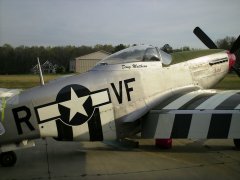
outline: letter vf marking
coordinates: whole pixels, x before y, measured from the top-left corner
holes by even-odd
[[[115,83],[111,83],[111,85],[116,96],[120,105],[122,102],[122,81],[119,81],[119,93],[117,90],[114,84]]]
[[[123,100],[122,83],[122,81],[119,81],[119,89],[118,91],[114,83],[111,83],[112,88],[114,92],[119,103],[120,104],[122,104]],[[135,78],[132,78],[124,80],[124,83],[127,96],[128,101],[132,101],[131,100],[130,92],[133,91],[133,87],[129,87],[129,83],[134,82],[135,80]]]
[[[30,122],[31,112],[29,108],[25,106],[23,106],[13,109],[12,110],[14,117],[18,132],[18,134],[23,134],[23,132],[21,124],[24,123],[26,124],[28,128],[32,131],[35,130],[33,126]],[[24,117],[20,117],[20,113],[19,115],[20,112],[25,112],[26,115]]]
[[[128,87],[128,83],[136,81],[135,80],[135,78],[131,78],[131,79],[124,80],[124,82],[126,90],[128,101],[132,101],[131,100],[130,92],[134,90],[133,89],[132,87],[130,88]]]

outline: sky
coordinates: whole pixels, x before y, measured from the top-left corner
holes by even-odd
[[[113,44],[111,45],[124,44],[128,45],[137,44],[149,44],[160,47],[167,43],[174,48],[179,48],[185,46],[189,46],[192,48],[207,48],[197,38],[192,32],[195,26],[200,26],[214,41],[229,36],[239,37],[240,31],[240,0],[143,0],[0,0],[0,45],[9,44],[15,47],[20,45],[31,46],[60,46],[71,45],[80,46],[82,45],[93,46],[97,44]]]

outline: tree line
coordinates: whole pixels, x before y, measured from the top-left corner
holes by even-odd
[[[24,46],[15,47],[15,48],[8,44],[4,44],[4,45],[0,47],[0,74],[25,74],[30,73],[31,68],[37,64],[37,57],[39,57],[41,64],[48,60],[52,63],[63,67],[67,72],[69,68],[69,61],[74,59],[74,58],[94,52],[101,50],[113,53],[122,49],[126,48],[128,46],[121,44],[116,46],[108,45],[95,45],[94,47],[90,46],[82,46],[78,47],[74,46],[64,46],[52,47],[34,46],[30,47]]]
[[[233,37],[226,36],[225,38],[217,40],[215,43],[217,45],[218,49],[229,50],[230,50],[233,44],[236,40],[236,39],[237,38]],[[166,52],[169,53],[180,52],[184,51],[199,50],[199,49],[190,48],[189,46],[185,46],[181,48],[173,49],[169,44],[165,44],[161,49]]]
[[[41,64],[48,60],[54,64],[56,64],[64,68],[68,73],[69,69],[69,61],[77,57],[101,50],[112,53],[116,52],[125,48],[130,45],[126,45],[120,44],[116,46],[110,45],[100,45],[100,44],[93,46],[78,46],[80,47],[72,46],[62,46],[52,47],[34,46],[30,47],[24,46],[13,47],[7,43],[0,47],[0,74],[26,74],[30,73],[31,68],[37,63],[37,57],[39,57]],[[219,48],[229,49],[236,38],[230,37],[225,37],[227,38],[221,39],[216,42]],[[174,49],[168,44],[162,47],[163,50],[169,53],[179,51],[187,51],[192,49],[187,46],[179,49]]]

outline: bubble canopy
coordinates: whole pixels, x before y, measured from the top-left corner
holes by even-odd
[[[164,65],[165,63],[166,65],[170,64],[172,59],[170,55],[164,52],[158,48],[156,47],[144,45],[140,45],[142,46],[135,46],[128,48],[125,49],[111,55],[99,62],[98,64],[102,65],[115,64],[119,64],[137,62],[143,62],[158,61],[162,61]]]

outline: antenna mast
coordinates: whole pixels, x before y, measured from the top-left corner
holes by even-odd
[[[37,57],[38,65],[39,73],[40,79],[40,83],[43,87],[44,84],[44,81],[41,67],[39,59],[39,57]]]

